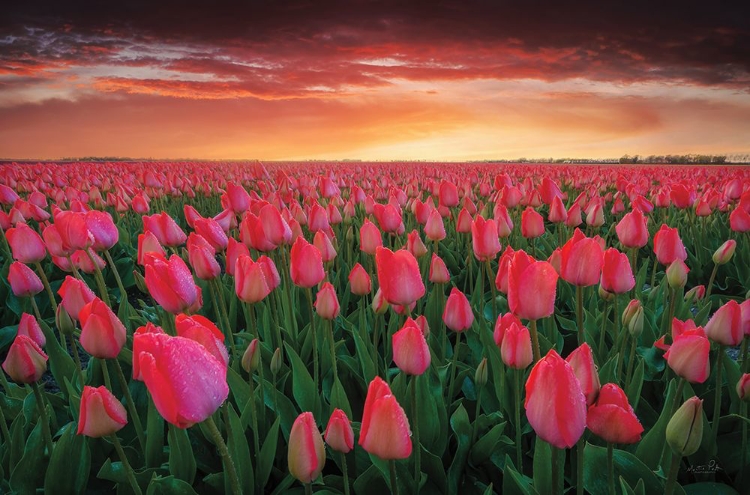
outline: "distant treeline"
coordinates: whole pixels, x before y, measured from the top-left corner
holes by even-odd
[[[701,155],[697,154],[681,155],[650,155],[646,156],[636,155],[628,155],[626,154],[619,159],[619,163],[624,164],[633,164],[637,163],[654,164],[725,164],[727,160],[727,155]]]

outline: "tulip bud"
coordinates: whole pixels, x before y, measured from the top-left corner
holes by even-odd
[[[26,335],[17,335],[10,347],[5,360],[2,364],[3,370],[10,376],[12,380],[18,383],[33,383],[39,380],[47,368],[47,363],[48,357],[41,349],[36,342]]]
[[[728,263],[732,258],[734,254],[736,247],[736,240],[730,239],[721,245],[715,252],[712,257],[713,261],[716,265],[722,265]]]
[[[105,386],[97,387],[85,386],[81,398],[80,411],[77,434],[82,434],[89,437],[98,438],[116,433],[127,424],[127,414],[124,407]]]
[[[598,287],[598,291],[599,297],[605,301],[610,302],[615,298],[615,294],[607,291],[601,285]]]
[[[633,315],[628,322],[627,327],[630,334],[635,338],[636,338],[642,333],[644,324],[644,311],[642,306],[639,306]]]
[[[335,289],[330,282],[326,282],[318,292],[316,298],[314,305],[316,312],[322,319],[331,320],[335,319],[338,315],[340,311],[340,306],[336,294]]]
[[[684,299],[686,302],[690,302],[695,301],[695,302],[700,301],[704,298],[706,289],[704,285],[699,285],[691,289],[685,294]]]
[[[627,327],[630,321],[641,306],[640,300],[634,299],[630,301],[630,302],[623,312],[621,321],[623,326]]]
[[[42,291],[44,287],[38,276],[27,265],[17,261],[11,264],[8,271],[8,278],[13,294],[17,297],[32,297]]]
[[[352,450],[354,445],[354,434],[349,420],[344,411],[340,409],[335,409],[332,414],[327,425],[324,435],[325,442],[332,450],[346,454]]]
[[[741,377],[737,384],[736,389],[738,395],[741,400],[745,401],[750,402],[750,373],[744,373]]]
[[[373,298],[372,305],[372,310],[377,314],[382,314],[387,311],[389,306],[383,295],[382,290],[379,288]]]
[[[316,426],[314,418],[311,412],[302,412],[293,423],[288,442],[288,466],[291,475],[303,483],[312,483],[320,474],[324,466],[326,457],[323,439]]]
[[[133,271],[134,278],[136,285],[140,292],[145,294],[149,294],[148,288],[147,288],[145,280],[142,274],[137,270]]]
[[[483,358],[479,365],[477,367],[475,374],[475,383],[477,388],[480,388],[487,384],[488,377],[487,362],[487,358]]]
[[[667,280],[670,288],[674,289],[684,287],[687,281],[687,277],[689,269],[682,260],[676,258],[669,266],[666,271]]]
[[[60,332],[66,335],[70,335],[74,332],[75,328],[75,324],[69,314],[61,303],[58,308],[55,318],[56,327],[58,328]]]
[[[246,349],[243,355],[241,362],[243,369],[247,372],[251,374],[257,369],[260,363],[260,351],[258,347],[259,342],[258,339],[253,339]]]
[[[27,313],[23,313],[18,328],[17,335],[24,335],[30,338],[42,348],[46,343],[46,338],[40,326],[35,317]]]
[[[276,348],[273,355],[271,360],[270,367],[271,372],[275,377],[281,370],[283,363],[283,356],[280,348]]]
[[[672,417],[669,422],[666,429],[666,440],[676,455],[687,456],[694,454],[700,446],[703,434],[703,401],[694,396],[686,401],[676,412]]]

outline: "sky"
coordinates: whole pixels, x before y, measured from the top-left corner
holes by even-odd
[[[750,153],[750,13],[746,2],[606,2],[586,0],[565,6],[562,2],[436,1],[401,2],[335,1],[245,1],[240,8],[228,2],[68,1],[50,0],[6,6],[0,20],[0,157],[42,159],[82,156],[118,156],[156,158],[299,160],[303,159],[426,160],[474,160],[552,157],[618,157],[625,154]]]

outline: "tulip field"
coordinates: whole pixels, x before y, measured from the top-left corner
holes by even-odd
[[[49,162],[0,165],[0,301],[0,386],[0,493],[35,494],[357,494],[750,494],[750,450],[748,443],[750,296],[750,167],[715,166],[554,165],[481,163],[249,162]]]

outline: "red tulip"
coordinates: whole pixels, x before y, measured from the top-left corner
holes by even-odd
[[[2,364],[2,368],[10,377],[16,383],[28,384],[37,382],[47,369],[47,363],[48,357],[34,340],[25,335],[17,335],[8,350],[6,358]]]
[[[750,213],[740,206],[734,209],[729,215],[730,227],[732,231],[742,233],[750,231]]]
[[[238,298],[243,302],[252,304],[260,301],[270,294],[272,289],[270,288],[261,264],[253,261],[250,256],[241,256],[236,261],[234,272],[235,272],[235,290]]]
[[[98,252],[110,249],[116,245],[119,239],[119,232],[110,214],[104,211],[92,210],[85,214],[85,220],[86,226],[93,237],[93,243],[91,247]]]
[[[479,214],[474,220],[471,225],[472,239],[472,245],[475,257],[481,261],[493,260],[497,255],[501,248],[498,235],[497,225],[493,219],[486,220]]]
[[[444,284],[450,281],[450,274],[443,260],[434,252],[432,255],[429,273],[428,277],[430,281],[435,284]]]
[[[378,281],[384,297],[388,303],[404,306],[410,305],[422,297],[426,293],[417,262],[413,255],[405,250],[392,251],[386,248],[378,247],[375,257]]]
[[[72,318],[77,321],[81,310],[84,306],[95,298],[95,294],[86,284],[86,283],[71,276],[67,276],[57,292],[62,298],[61,304],[70,316]]]
[[[391,391],[389,386],[381,378],[376,376],[370,383],[366,397],[360,431],[359,445],[366,451],[384,460],[399,459],[406,459],[412,454],[411,432],[406,414]]]
[[[176,223],[174,219],[165,212],[161,213],[142,217],[144,231],[151,231],[157,238],[162,245],[170,247],[176,247],[185,243],[188,237],[184,232]]]
[[[363,268],[361,264],[357,263],[352,269],[348,278],[351,288],[351,292],[356,295],[362,296],[371,293],[371,279],[367,271]]]
[[[566,226],[571,227],[575,227],[579,226],[582,222],[582,215],[581,208],[580,204],[576,202],[569,207],[567,214],[567,218],[565,222]]]
[[[520,322],[513,322],[504,330],[500,346],[502,360],[505,365],[511,368],[522,370],[529,366],[533,361],[533,353],[530,335],[528,328],[520,324]],[[495,340],[497,344],[497,336]]]
[[[676,336],[673,328],[673,344],[668,349],[664,356],[671,369],[679,376],[691,383],[704,383],[710,374],[709,361],[710,342],[702,328],[696,328],[679,332]]]
[[[506,331],[511,325],[515,324],[520,327],[523,325],[517,316],[512,313],[507,313],[503,315],[499,315],[496,321],[493,332],[493,338],[496,345],[500,348]]]
[[[321,254],[321,258],[324,263],[334,260],[337,255],[337,253],[328,235],[322,230],[320,230],[315,233],[313,241],[313,245],[319,250]]]
[[[209,352],[215,357],[226,365],[228,364],[229,358],[227,350],[223,343],[225,338],[223,334],[214,323],[204,316],[198,315],[189,316],[184,314],[178,314],[175,319],[175,326],[177,335],[198,342]]]
[[[550,263],[541,261],[535,261],[523,251],[519,250],[515,252],[509,263],[508,272],[508,302],[511,311],[519,317],[531,320],[535,320],[549,316],[554,313],[554,304],[556,293],[556,286],[558,275]]]
[[[322,437],[316,425],[315,420],[311,412],[302,412],[293,423],[289,437],[288,446],[288,465],[290,473],[294,478],[305,484],[311,483],[321,474],[326,459],[325,448]]]
[[[173,255],[167,260],[163,258],[149,257],[145,268],[145,281],[148,289],[153,299],[168,312],[174,314],[196,310],[202,306],[202,297],[201,290],[195,283],[188,267],[179,256]]]
[[[640,209],[634,208],[632,212],[625,214],[616,227],[616,231],[618,238],[623,246],[627,248],[639,248],[643,247],[647,244],[649,237],[647,226],[647,219],[643,214]]]
[[[318,284],[325,278],[325,273],[321,253],[316,247],[309,243],[302,237],[298,237],[291,249],[290,273],[293,283],[298,286],[306,288],[310,288]]]
[[[182,337],[171,337],[153,325],[139,328],[134,335],[133,344],[133,375],[135,379],[144,381],[158,411],[166,421],[180,428],[187,428],[206,419],[213,414],[226,399],[229,391],[226,379],[227,368],[224,363],[211,354],[204,346],[193,340]]]
[[[577,228],[574,235],[563,247],[561,253],[561,272],[560,276],[569,283],[574,285],[583,287],[593,285],[598,283],[601,275],[604,258],[603,250],[597,239],[587,237]]]
[[[415,258],[419,258],[425,255],[428,251],[421,238],[417,230],[416,229],[408,234],[407,239],[407,243],[406,248]]]
[[[65,250],[71,252],[77,250],[84,250],[91,246],[94,242],[94,238],[87,226],[86,217],[87,214],[70,211],[58,211],[54,216],[56,231]]]
[[[41,292],[44,288],[42,282],[35,272],[23,263],[16,261],[10,265],[8,273],[8,278],[13,294],[17,297],[31,297]]]
[[[44,243],[38,233],[24,223],[18,223],[15,228],[10,228],[6,233],[7,240],[12,252],[13,258],[19,262],[31,264],[37,263],[43,260],[46,256],[47,251]]]
[[[324,435],[325,442],[332,450],[346,454],[352,450],[354,446],[354,434],[349,419],[343,410],[336,408],[332,413],[326,428]]]
[[[588,411],[587,426],[592,432],[606,441],[612,443],[631,444],[639,441],[644,430],[637,418],[623,390],[617,384],[609,383],[602,387],[598,398],[595,404],[589,406]]]
[[[586,403],[590,406],[595,401],[600,389],[600,382],[591,349],[587,343],[584,343],[577,348],[566,358],[566,362],[570,365],[581,386],[581,388],[586,398]]]
[[[188,204],[183,205],[183,211],[186,222],[189,227],[195,229],[195,221],[204,217],[192,206]]]
[[[496,224],[499,237],[502,238],[508,237],[512,232],[514,227],[514,223],[506,207],[502,204],[496,203],[493,215]]]
[[[117,357],[126,341],[126,329],[108,305],[96,297],[83,307],[78,315],[81,323],[80,344],[92,356],[103,359],[112,359]]]
[[[187,247],[189,261],[194,270],[197,277],[203,280],[213,280],[221,274],[221,268],[215,257],[215,249],[200,234],[192,233],[188,236]]]
[[[439,200],[440,204],[449,208],[453,207],[458,205],[459,200],[458,195],[458,191],[456,185],[444,179],[439,186]]]
[[[563,223],[567,220],[568,214],[566,209],[560,197],[555,196],[551,203],[550,210],[548,216],[548,221],[555,223]]]
[[[127,414],[125,408],[107,388],[103,385],[97,388],[89,386],[84,386],[81,398],[77,434],[94,438],[98,438],[111,435],[123,428],[127,423]]]
[[[314,305],[316,312],[322,319],[331,320],[335,319],[338,315],[340,311],[340,306],[336,294],[335,287],[329,282],[325,282],[317,294]]]
[[[507,246],[500,258],[498,262],[498,268],[495,280],[495,284],[497,288],[501,293],[506,294],[508,293],[508,279],[510,262],[515,252],[511,246]]]
[[[524,405],[529,423],[540,438],[558,448],[569,448],[576,444],[586,428],[586,400],[579,382],[570,365],[561,358],[553,349],[533,367],[526,383],[526,396]]]
[[[233,238],[229,238],[226,253],[226,272],[233,277],[235,274],[235,265],[238,258],[242,256],[250,256],[249,249],[243,243],[239,242]]]
[[[228,239],[226,234],[217,221],[210,217],[208,218],[201,218],[196,220],[194,228],[196,233],[204,238],[216,252],[223,252],[227,247],[228,243]]]
[[[408,375],[422,375],[429,367],[431,360],[430,350],[425,339],[424,333],[413,319],[408,318],[403,327],[392,335],[393,360],[398,368],[404,373]]]
[[[378,247],[382,247],[382,237],[378,227],[367,219],[365,219],[360,229],[360,250],[368,254],[374,255]]]
[[[522,230],[522,236],[527,239],[539,237],[545,232],[543,217],[532,207],[527,207],[522,214],[522,222],[521,226]]]
[[[614,248],[609,248],[604,253],[601,280],[601,287],[608,292],[618,294],[622,294],[631,290],[635,286],[635,281],[631,267],[627,255]]]
[[[330,225],[327,211],[319,203],[315,202],[310,210],[308,218],[308,227],[311,232],[326,231],[330,231]]]
[[[687,253],[676,228],[670,228],[664,223],[654,237],[654,252],[659,263],[666,266],[670,265],[674,260],[678,259],[684,261],[687,257]]]
[[[465,209],[467,208],[462,208],[457,218],[456,223],[456,232],[461,233],[467,233],[471,232],[471,227],[473,220],[472,215]]]
[[[137,261],[139,265],[146,266],[146,257],[152,255],[158,255],[162,257],[166,257],[166,252],[155,235],[151,231],[146,231],[138,236],[138,246]]]
[[[735,300],[730,300],[717,310],[705,326],[705,331],[708,338],[722,345],[732,346],[739,345],[744,337],[742,323],[742,310],[739,304]]]
[[[432,241],[438,241],[442,240],[447,236],[442,218],[437,210],[434,209],[430,212],[424,228],[426,237]]]
[[[150,208],[149,205],[149,201],[144,194],[138,193],[132,200],[131,205],[134,212],[142,215],[148,212]]]
[[[456,332],[462,332],[468,330],[471,326],[474,320],[474,315],[470,303],[464,294],[454,286],[446,302],[443,314],[443,321],[448,328]]]
[[[244,212],[248,209],[250,202],[250,197],[246,190],[241,185],[237,185],[231,182],[227,184],[226,195],[231,209],[236,213],[240,214]]]
[[[106,266],[106,262],[96,253],[91,250],[87,251],[79,250],[74,252],[70,258],[73,265],[79,270],[89,274],[94,274],[97,270],[103,270]]]
[[[17,331],[17,335],[24,335],[30,338],[41,347],[44,347],[46,343],[46,338],[39,324],[34,316],[27,313],[23,313]]]

